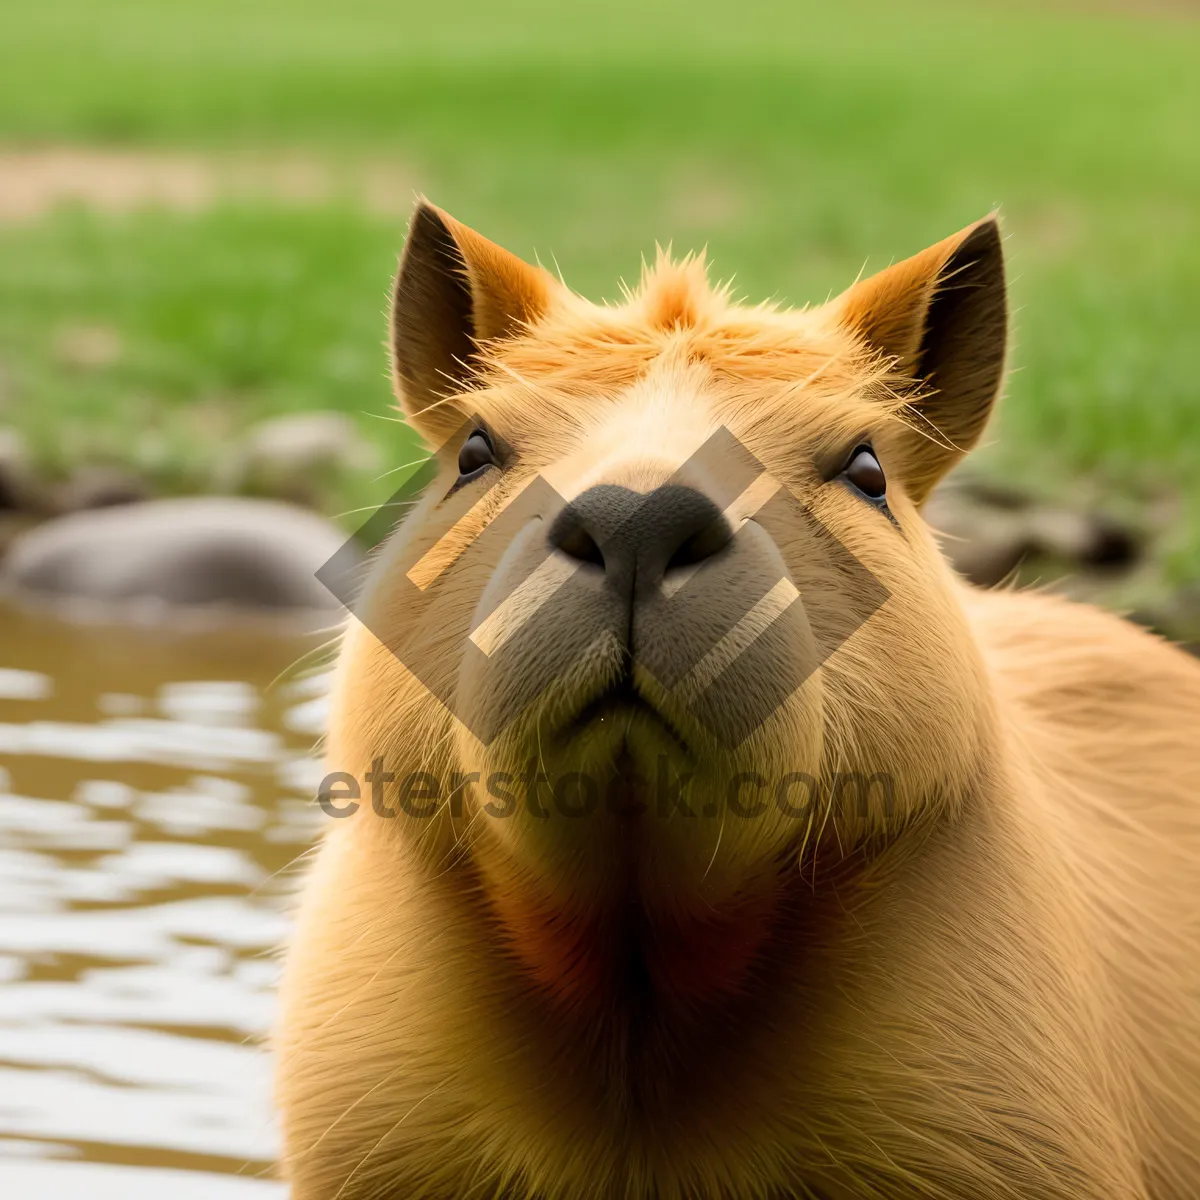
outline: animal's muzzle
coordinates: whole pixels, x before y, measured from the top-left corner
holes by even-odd
[[[619,485],[599,484],[588,489],[562,509],[549,528],[548,539],[552,549],[584,564],[603,571],[607,586],[631,604],[660,586],[669,573],[694,567],[727,547],[733,536],[731,525],[712,500],[694,488],[670,483],[644,495]]]

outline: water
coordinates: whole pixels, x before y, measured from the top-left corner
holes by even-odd
[[[324,717],[320,677],[276,679],[320,640],[264,635],[260,629],[171,637],[155,631],[64,625],[48,617],[0,608],[0,1194],[10,1198],[151,1197],[260,1198],[283,1196],[271,1173],[278,1143],[270,1105],[270,1067],[262,1040],[270,1025],[295,861],[312,842],[321,818],[311,800],[318,771],[309,753]]]

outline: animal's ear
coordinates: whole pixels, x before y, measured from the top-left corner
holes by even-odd
[[[832,303],[839,323],[856,333],[871,349],[893,362],[895,371],[911,380],[914,395],[905,414],[912,428],[900,439],[901,475],[907,492],[920,505],[941,477],[979,440],[1002,381],[1007,339],[1007,302],[1001,237],[995,216],[988,217],[918,254],[856,284]]]
[[[415,426],[438,445],[471,415],[440,402],[468,385],[477,355],[485,343],[512,336],[543,313],[557,284],[546,271],[529,265],[422,199],[415,209],[393,290],[391,314],[391,348],[395,388],[403,410]]]

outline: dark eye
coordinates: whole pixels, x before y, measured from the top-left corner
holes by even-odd
[[[458,458],[458,466],[461,479],[475,476],[488,466],[495,463],[495,451],[491,440],[485,430],[477,429],[471,433],[460,450]]]
[[[886,491],[886,480],[882,467],[869,446],[859,446],[853,453],[843,473],[844,477],[857,489],[870,499],[879,500],[884,498]]]

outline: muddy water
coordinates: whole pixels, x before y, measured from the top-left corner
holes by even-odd
[[[310,799],[317,771],[309,752],[322,721],[321,679],[285,674],[319,639],[282,638],[248,630],[182,637],[146,631],[65,625],[46,617],[0,608],[0,1195],[13,1198],[280,1197],[283,1188],[271,1178],[277,1140],[269,1100],[269,1061],[260,1041],[269,1027],[295,861],[312,842],[320,817]]]

